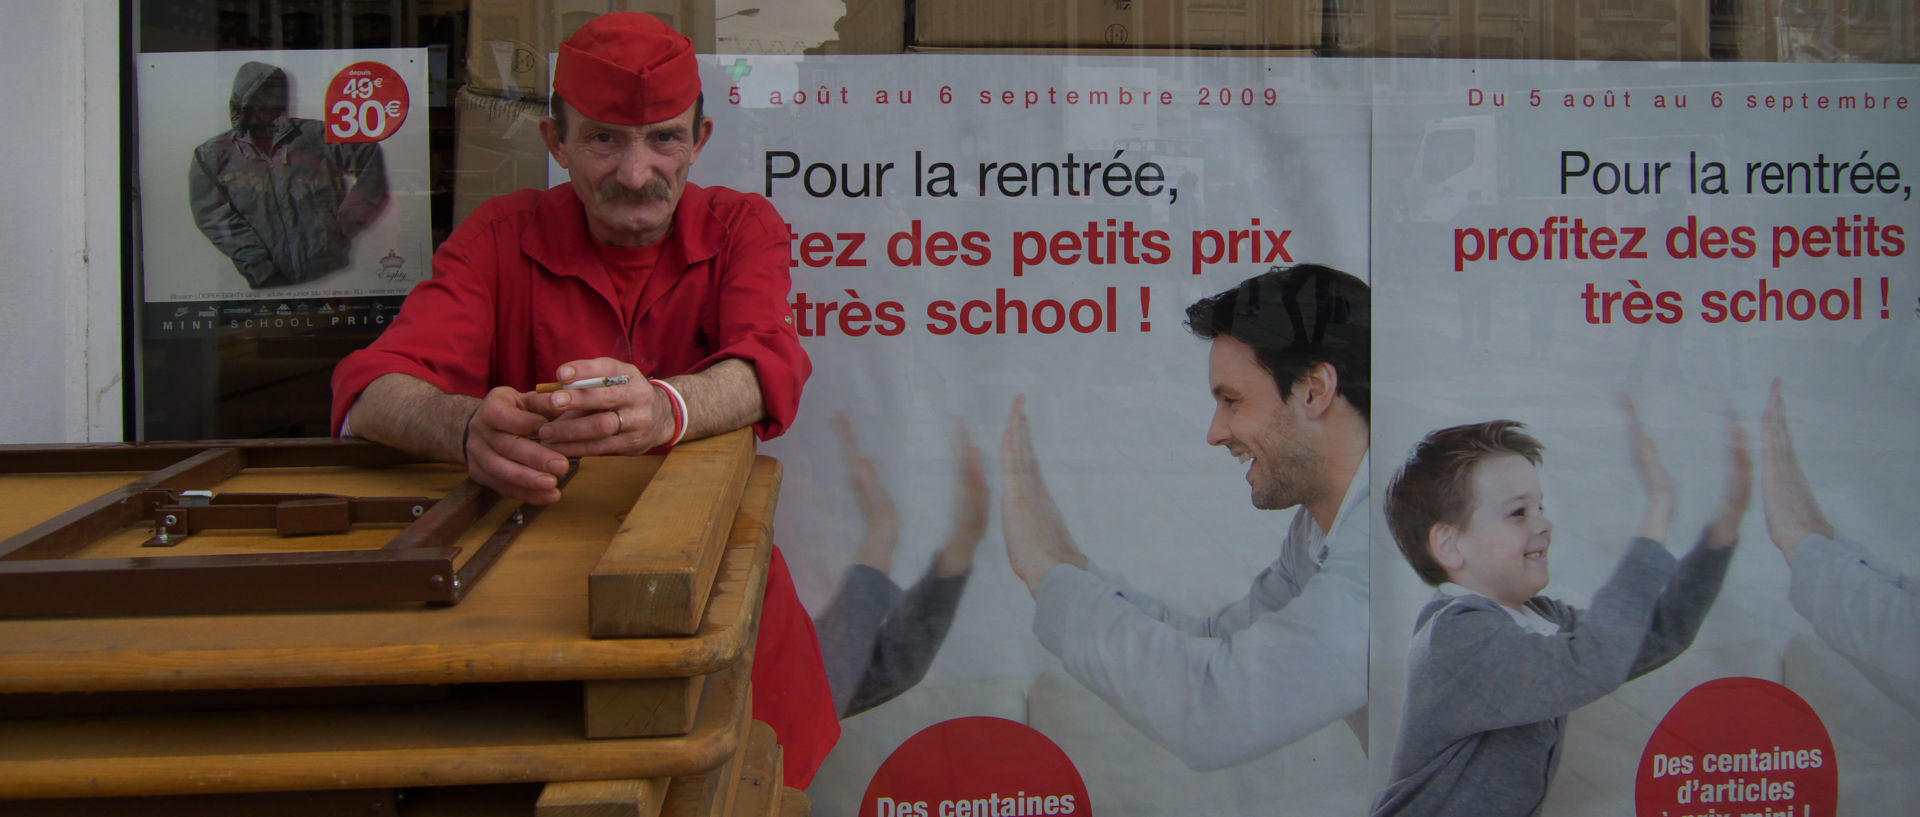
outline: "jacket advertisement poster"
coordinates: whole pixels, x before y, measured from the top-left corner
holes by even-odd
[[[343,51],[144,53],[139,64],[141,119],[141,222],[144,292],[152,330],[256,329],[277,319],[324,317],[322,323],[343,322],[354,312],[342,299],[401,296],[429,274],[431,245],[427,191],[427,56],[424,48]]]

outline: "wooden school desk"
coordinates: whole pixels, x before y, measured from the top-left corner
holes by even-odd
[[[779,755],[769,730],[748,718],[750,659],[767,572],[781,471],[776,460],[755,456],[749,431],[682,445],[666,457],[586,458],[556,504],[532,514],[509,501],[498,502],[453,541],[459,568],[518,512],[529,514],[491,568],[452,606],[399,602],[275,611],[40,615],[14,610],[0,618],[0,801],[0,813],[156,813],[168,803],[192,803],[191,812],[280,813],[336,801],[355,814],[423,814],[458,791],[481,792],[475,803],[498,805],[513,799],[463,787],[533,784],[541,817],[594,814],[804,814],[805,796],[780,787]],[[171,484],[235,497],[253,493],[440,498],[460,491],[465,472],[439,464],[303,465],[293,449],[356,449],[346,461],[375,462],[365,444],[318,441],[249,441],[198,445],[244,447],[246,467],[211,484]],[[410,527],[400,522],[355,526],[345,533],[293,537],[259,529],[204,530],[153,548],[158,520],[113,529],[56,565],[43,551],[0,554],[0,587],[31,587],[14,568],[60,570],[74,564],[150,566],[165,558],[378,550]],[[26,473],[16,460],[0,478],[0,550],[77,513],[71,510],[165,469]],[[166,446],[120,446],[160,457]],[[113,604],[117,589],[85,601]]]

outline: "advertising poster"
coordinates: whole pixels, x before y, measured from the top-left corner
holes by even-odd
[[[426,49],[375,50],[157,53],[139,55],[136,72],[140,90],[141,241],[148,334],[156,337],[366,329],[378,304],[388,310],[430,271],[431,239],[427,193]]]
[[[1371,788],[1378,814],[1532,813],[1556,815],[1818,815],[1904,813],[1920,800],[1920,676],[1912,490],[1920,473],[1912,331],[1919,303],[1912,258],[1918,76],[1909,66],[1384,62],[1375,64],[1372,259],[1376,299],[1373,483],[1376,509],[1372,554]],[[1422,581],[1406,540],[1443,586]]]
[[[1365,512],[1352,513],[1357,546],[1332,560],[1341,614],[1300,613],[1313,626],[1253,625],[1244,609],[1210,634],[1202,619],[1230,606],[1265,603],[1295,512],[1253,507],[1244,445],[1210,445],[1209,343],[1184,329],[1186,307],[1278,265],[1315,262],[1367,279],[1369,79],[1364,63],[1266,59],[923,55],[846,58],[723,56],[704,63],[705,105],[716,126],[692,179],[767,195],[789,221],[794,239],[793,317],[816,367],[794,432],[763,447],[785,464],[778,532],[844,698],[844,736],[809,792],[817,814],[1252,814],[1289,802],[1301,814],[1363,813],[1369,793],[1364,720]],[[1070,594],[1030,588],[1034,519],[1058,521],[1090,567]],[[1345,675],[1286,665],[1284,650],[1323,634],[1347,660]],[[1023,505],[1020,566],[1010,563],[1004,518],[1010,490]],[[1018,403],[1023,473],[1010,481],[1002,443]],[[1285,675],[1340,680],[1338,689],[1290,695]],[[1015,753],[1038,742],[1060,752]],[[988,765],[952,765],[956,753]]]
[[[1920,471],[1911,329],[1920,309],[1910,262],[1915,71],[1892,67],[945,55],[853,57],[720,56],[703,61],[706,112],[716,124],[692,180],[766,195],[787,218],[793,242],[793,320],[817,366],[793,432],[763,447],[786,464],[778,534],[819,632],[845,735],[808,793],[820,813],[904,817],[1055,814],[1304,814],[1797,815],[1898,813],[1915,800],[1920,646],[1913,581],[1920,559],[1899,513]],[[1286,348],[1365,350],[1364,362],[1310,370],[1278,405],[1245,386],[1270,365],[1188,331],[1188,305],[1226,292],[1297,334]],[[1325,265],[1307,278],[1249,278],[1300,264]]]

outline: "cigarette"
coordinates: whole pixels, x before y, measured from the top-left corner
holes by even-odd
[[[569,390],[587,389],[621,385],[631,382],[629,376],[622,375],[618,376],[587,378],[565,383],[557,382],[542,383],[536,386],[535,393],[548,393],[564,389]]]

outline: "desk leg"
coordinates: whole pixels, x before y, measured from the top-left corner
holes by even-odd
[[[588,738],[629,738],[685,735],[693,729],[706,676],[671,678],[585,682],[585,727]]]
[[[739,787],[741,771],[745,764],[750,735],[750,726],[754,723],[744,710],[738,713],[739,720],[735,729],[734,753],[721,765],[705,773],[672,778],[660,817],[717,817],[734,814],[732,800]]]
[[[791,787],[783,787],[778,805],[780,817],[810,817],[811,813],[810,801],[804,791]]]
[[[779,813],[783,775],[782,756],[772,728],[763,722],[755,721],[750,728],[743,768],[740,775],[731,814],[746,817],[777,817]]]
[[[555,782],[545,785],[536,806],[535,817],[655,817],[660,814],[667,789],[667,781],[663,779]]]

